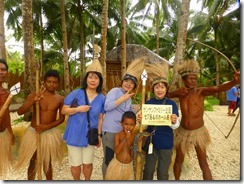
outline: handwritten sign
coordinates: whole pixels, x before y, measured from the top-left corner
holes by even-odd
[[[146,125],[161,126],[169,126],[171,125],[171,121],[170,117],[172,113],[172,106],[170,105],[163,105],[147,104],[143,104],[142,107],[142,125]]]

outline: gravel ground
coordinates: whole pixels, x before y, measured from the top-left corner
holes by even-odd
[[[228,138],[225,137],[229,132],[236,118],[237,117],[233,117],[227,116],[227,106],[215,106],[213,111],[207,111],[204,116],[205,124],[209,131],[211,136],[212,142],[210,146],[207,151],[208,156],[208,160],[212,173],[214,180],[241,180],[240,149],[240,116],[237,120],[237,122],[232,132]],[[198,163],[196,155],[194,151],[190,152],[190,157],[186,157],[183,169],[182,171],[181,180],[202,180],[202,174],[200,169]],[[58,166],[54,167],[53,178],[55,180],[72,180],[70,169],[68,162],[67,155],[66,155],[63,161],[62,166]],[[95,154],[94,167],[91,180],[102,180],[101,166],[103,155],[102,148],[95,149]],[[1,180],[26,180],[26,172],[20,173],[12,172]],[[12,120],[19,118],[19,116],[15,113],[11,113]],[[173,174],[172,167],[170,167],[170,180],[174,180]],[[28,125],[28,123],[23,124],[14,125],[14,128]],[[45,179],[44,175],[42,179]],[[83,176],[80,178],[83,179]]]

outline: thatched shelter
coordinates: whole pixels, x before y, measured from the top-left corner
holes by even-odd
[[[107,77],[106,75],[107,81],[106,83],[107,87],[107,91],[108,91],[112,88],[117,86],[117,87],[121,85],[121,77],[122,79],[121,72],[121,63],[122,59],[121,50],[121,46],[115,48],[108,52],[107,51],[106,60]],[[148,59],[145,61],[149,63],[157,62],[161,62],[166,66],[164,67],[172,66],[172,64],[168,61],[147,48],[141,45],[131,44],[127,44],[126,47],[126,57],[127,67],[129,63],[135,59],[144,56],[146,56]],[[140,91],[141,87],[140,88],[141,84],[137,90]],[[149,90],[149,86],[147,81],[147,87]],[[140,83],[142,81],[139,81],[139,85]]]

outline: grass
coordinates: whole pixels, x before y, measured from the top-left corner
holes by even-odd
[[[211,96],[207,96],[209,97],[205,97],[204,104],[204,111],[213,111],[213,106],[215,105],[219,105],[219,99],[216,99],[218,98]]]

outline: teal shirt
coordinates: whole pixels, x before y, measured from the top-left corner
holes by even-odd
[[[86,147],[88,144],[87,134],[88,130],[87,119],[87,112],[79,112],[77,113],[69,116],[63,138],[66,142],[66,144],[73,146]],[[105,113],[104,108],[105,96],[102,94],[98,94],[91,103],[88,104],[91,106],[90,112],[89,110],[91,128],[96,128],[98,127],[98,123],[99,115]],[[76,98],[78,99],[78,106],[82,105],[86,105],[84,90],[80,89],[75,89],[77,90],[74,90],[66,97],[64,101],[64,105],[66,105],[70,106],[73,100]]]

